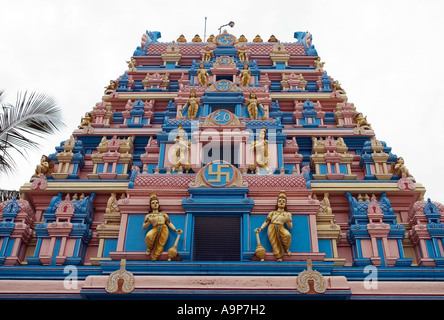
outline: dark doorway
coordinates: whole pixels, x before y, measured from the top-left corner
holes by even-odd
[[[240,261],[241,255],[240,217],[218,217],[196,216],[194,222],[193,261]]]

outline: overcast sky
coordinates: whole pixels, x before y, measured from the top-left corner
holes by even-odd
[[[206,17],[207,35],[218,33],[218,28],[232,20],[236,26],[228,31],[236,36],[243,34],[250,40],[258,33],[265,41],[272,33],[283,42],[294,42],[294,31],[310,31],[313,36],[313,42],[328,74],[339,81],[357,110],[364,113],[375,131],[378,139],[386,142],[394,154],[404,157],[406,165],[417,181],[427,188],[426,196],[435,201],[444,202],[443,170],[444,104],[441,95],[443,91],[444,21],[442,17],[444,6],[443,0],[326,1],[231,1],[147,1],[85,0],[67,1],[22,0],[3,2],[0,12],[0,89],[6,90],[6,100],[13,102],[17,91],[36,90],[48,93],[55,98],[62,109],[67,127],[57,136],[46,141],[40,152],[29,154],[28,160],[24,161],[18,177],[0,176],[0,189],[17,189],[30,179],[42,154],[54,154],[56,145],[67,139],[80,122],[82,116],[101,100],[105,85],[125,72],[129,60],[146,30],[162,32],[161,42],[175,41],[182,32],[189,41],[197,33],[203,38]]]

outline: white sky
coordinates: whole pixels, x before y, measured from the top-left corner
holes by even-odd
[[[339,81],[357,110],[364,113],[375,131],[378,139],[386,142],[394,154],[404,157],[406,165],[417,181],[427,188],[426,196],[435,201],[444,202],[444,168],[441,164],[444,154],[444,126],[442,122],[444,114],[444,103],[440,96],[444,84],[441,79],[444,69],[442,62],[444,55],[444,0],[379,0],[365,1],[329,0],[249,1],[176,1],[151,1],[81,0],[71,1],[41,0],[21,0],[17,1],[3,1],[0,11],[0,89],[7,90],[6,100],[13,102],[16,92],[35,89],[52,95],[62,107],[67,128],[57,136],[44,142],[41,152],[31,153],[20,169],[20,175],[12,177],[0,176],[0,189],[17,189],[29,180],[42,154],[52,154],[60,142],[67,139],[80,122],[82,116],[101,100],[105,86],[112,80],[122,75],[127,68],[126,62],[140,43],[141,37],[146,30],[162,32],[161,42],[175,41],[182,32],[189,41],[197,33],[203,38],[205,18],[207,16],[207,35],[218,33],[218,28],[231,20],[235,22],[234,28],[227,30],[236,36],[243,34],[250,40],[258,33],[265,41],[272,33],[283,42],[297,41],[293,38],[294,31],[310,31],[313,36],[313,42],[328,74]]]

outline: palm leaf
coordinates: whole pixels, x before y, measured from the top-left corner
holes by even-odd
[[[42,139],[57,132],[61,128],[65,126],[61,118],[62,112],[53,98],[47,94],[35,92],[28,94],[27,90],[23,93],[18,93],[15,105],[0,100],[1,109],[0,114],[0,172],[12,173],[18,168],[11,151],[16,151],[19,155],[24,156],[27,150],[38,150],[40,144],[36,138]],[[0,90],[0,97],[4,93]]]

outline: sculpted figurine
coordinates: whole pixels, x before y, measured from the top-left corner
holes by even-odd
[[[50,158],[45,155],[42,155],[41,159],[40,164],[36,166],[35,172],[32,177],[37,177],[41,176],[42,173],[45,177],[52,174],[54,169],[54,162],[50,160]]]
[[[149,225],[152,225],[152,229],[148,232],[145,239],[145,243],[147,247],[146,256],[151,254],[152,260],[156,260],[160,256],[163,251],[164,247],[169,235],[169,231],[168,227],[179,234],[183,233],[181,229],[176,229],[169,219],[168,215],[160,211],[158,198],[154,192],[150,196],[150,211],[145,217],[143,225],[143,230],[147,229]]]
[[[391,168],[392,173],[401,177],[404,173],[408,180],[409,179],[415,181],[414,177],[410,174],[408,169],[407,168],[404,164],[404,160],[402,157],[398,157],[400,158],[397,158],[396,163],[392,163]]]
[[[292,217],[291,213],[286,211],[287,198],[286,193],[283,189],[279,194],[277,201],[277,206],[276,210],[270,212],[262,226],[259,228],[255,229],[255,233],[261,232],[268,224],[267,234],[275,256],[278,261],[282,261],[285,252],[290,256],[291,254],[290,250],[289,250],[291,242],[291,236],[290,232],[284,227],[285,223],[289,229],[292,229]]]
[[[197,71],[197,75],[199,83],[202,86],[208,86],[210,83],[208,79],[210,76],[204,66],[203,62],[201,62]]]
[[[183,106],[180,110],[181,113],[188,105],[188,118],[193,119],[195,119],[196,116],[199,108],[200,103],[200,99],[196,97],[196,91],[193,89],[192,89],[190,94],[190,98],[188,100]]]
[[[208,46],[206,46],[205,49],[205,51],[203,55],[203,61],[208,62],[211,60],[212,56],[212,52]]]
[[[245,45],[241,45],[237,50],[237,54],[239,59],[239,61],[244,62],[248,61],[247,60],[245,49]]]
[[[251,91],[248,99],[246,99],[246,103],[248,107],[248,112],[251,120],[252,119],[257,119],[258,115],[258,105],[263,111],[264,109],[262,105],[258,99],[257,99],[254,91]]]
[[[90,113],[88,112],[84,114],[86,115],[81,119],[81,123],[78,127],[79,129],[83,129],[83,128],[91,125],[92,117]]]
[[[371,129],[371,125],[367,122],[367,118],[362,115],[364,114],[360,113],[357,113],[356,116],[355,120],[357,125],[357,127],[369,127],[367,128]]]
[[[254,141],[251,146],[251,159],[255,158],[254,157],[254,149],[256,152],[256,161],[257,165],[268,170],[269,155],[268,154],[268,141],[264,138],[266,138],[266,127],[262,128],[259,134],[258,140]]]
[[[244,67],[244,69],[240,71],[240,80],[239,84],[242,86],[248,86],[250,81],[251,73],[250,69],[248,65],[248,62],[245,62]]]
[[[173,165],[173,171],[177,171],[182,165],[186,165],[188,162],[188,156],[190,151],[191,145],[191,140],[186,140],[186,133],[181,124],[178,128],[177,136],[175,140],[174,139],[175,144],[170,150],[170,160]]]
[[[136,71],[136,63],[137,63],[134,57],[130,57],[132,58],[128,61],[125,62],[128,64],[128,69],[131,71]]]
[[[104,93],[107,94],[112,93],[116,88],[116,86],[115,81],[111,80],[109,85],[106,87],[104,88],[106,89]]]

